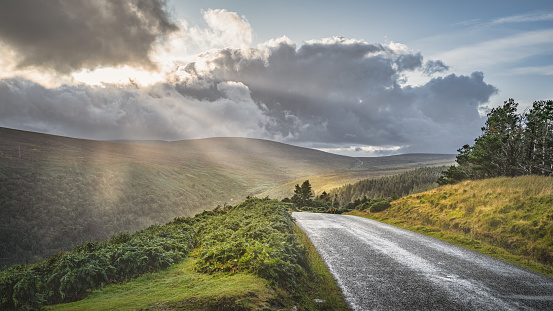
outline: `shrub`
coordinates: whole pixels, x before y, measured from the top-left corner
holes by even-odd
[[[379,201],[372,203],[369,209],[369,210],[371,213],[375,213],[383,211],[389,208],[391,205],[389,201]]]
[[[196,269],[202,272],[224,271],[229,272],[246,271],[254,273],[270,281],[279,285],[292,288],[297,284],[298,278],[302,276],[307,260],[305,251],[297,239],[293,231],[293,220],[288,210],[287,205],[275,200],[251,198],[243,203],[230,209],[228,213],[213,217],[201,224],[200,247]],[[236,227],[237,223],[242,225]]]
[[[124,233],[114,236],[106,242],[91,242],[75,247],[72,252],[59,252],[46,260],[29,266],[20,265],[1,272],[0,277],[0,310],[23,309],[35,310],[46,304],[52,304],[77,300],[83,297],[92,290],[109,281],[119,281],[135,277],[148,272],[154,272],[168,267],[184,258],[194,244],[194,233],[187,221],[177,220],[164,226],[153,226],[133,234]]]

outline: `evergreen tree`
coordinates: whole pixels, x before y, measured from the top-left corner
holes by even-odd
[[[311,185],[310,186],[309,180],[305,180],[300,187],[297,183],[295,186],[294,195],[291,200],[292,200],[292,202],[298,205],[298,207],[310,206],[312,201],[312,199],[314,196]]]
[[[454,183],[464,179],[477,179],[504,176],[511,177],[530,174],[544,175],[549,176],[553,175],[553,101],[536,101],[528,112],[521,114],[517,114],[517,103],[512,99],[508,99],[503,106],[492,109],[482,130],[482,135],[476,139],[473,146],[466,145],[458,150],[457,161],[458,166],[453,166],[444,172],[437,182],[441,184]]]
[[[538,101],[534,102],[532,108],[525,114],[526,122],[526,126],[525,137],[527,142],[526,146],[525,153],[527,159],[525,169],[528,174],[551,175],[553,172],[553,101]]]

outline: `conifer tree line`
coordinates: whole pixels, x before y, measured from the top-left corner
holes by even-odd
[[[553,176],[553,100],[541,101],[534,102],[531,108],[522,113],[517,113],[518,104],[513,99],[509,99],[500,107],[492,109],[487,115],[487,120],[482,130],[482,135],[475,139],[474,145],[465,145],[457,151],[460,153],[456,156],[457,166],[452,166],[444,172],[437,182],[441,185],[454,183],[467,179],[480,179],[504,176],[511,177],[525,175],[532,175]]]
[[[415,193],[423,192],[432,189],[436,187],[435,181],[446,168],[444,165],[437,167],[427,167],[419,168],[394,175],[362,180],[353,184],[349,184],[329,191],[329,196],[338,203],[339,206],[344,206],[357,201],[361,203],[365,198],[372,199],[384,199],[386,198],[395,199]]]
[[[419,168],[394,175],[368,179],[363,180],[337,188],[333,189],[328,192],[324,191],[320,194],[316,196],[309,181],[305,180],[301,185],[296,184],[294,191],[294,195],[290,198],[285,198],[281,201],[288,203],[294,203],[296,209],[318,212],[328,212],[331,210],[339,210],[339,213],[355,209],[363,209],[371,207],[376,204],[380,208],[386,203],[399,198],[413,193],[417,193],[429,190],[437,186],[435,182],[440,175],[447,167],[445,166],[427,167]]]

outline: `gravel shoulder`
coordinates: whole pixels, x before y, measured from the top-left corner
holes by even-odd
[[[553,278],[548,277],[482,254],[423,235],[372,220],[355,216],[311,213],[293,213],[299,227],[307,234],[342,289],[347,301],[353,310],[553,310]]]

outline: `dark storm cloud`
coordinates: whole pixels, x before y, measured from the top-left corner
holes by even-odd
[[[417,53],[418,54],[407,54],[401,55],[397,58],[396,63],[398,66],[398,71],[412,71],[421,67],[423,58],[421,54]]]
[[[64,73],[68,73],[84,68],[94,69],[99,66],[109,66],[128,65],[149,68],[154,66],[148,57],[154,42],[172,31],[177,30],[177,26],[171,21],[165,9],[165,0],[131,0],[127,1],[111,0],[96,0],[92,1],[80,0],[17,0],[15,1],[3,1],[0,5],[0,41],[12,48],[21,59],[16,59],[20,68],[32,66]]]
[[[179,91],[192,95],[184,90],[199,81],[204,85],[215,84],[221,81],[239,81],[248,86],[253,99],[267,108],[265,113],[275,121],[266,125],[267,134],[283,138],[287,141],[321,147],[339,144],[382,146],[411,146],[404,150],[423,152],[453,152],[465,143],[470,143],[478,133],[482,121],[477,109],[488,102],[490,97],[497,92],[496,88],[484,82],[482,73],[475,72],[470,76],[460,76],[452,74],[444,78],[435,78],[423,85],[415,87],[402,86],[402,71],[422,70],[440,72],[448,68],[440,61],[431,61],[423,68],[421,55],[395,50],[388,46],[355,41],[344,41],[340,38],[321,42],[308,42],[299,47],[286,40],[274,42],[266,48],[270,52],[268,56],[245,55],[238,50],[226,49],[205,54],[204,58],[210,71],[192,71],[182,68],[191,76],[181,82]]]
[[[425,63],[423,70],[423,73],[429,76],[435,73],[444,72],[448,70],[449,70],[449,66],[445,65],[441,60],[430,60]]]

